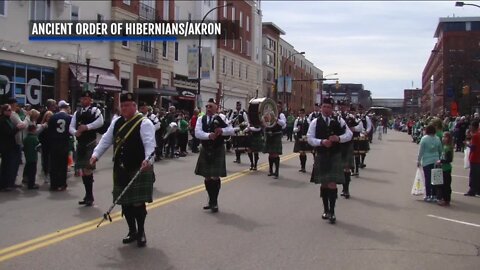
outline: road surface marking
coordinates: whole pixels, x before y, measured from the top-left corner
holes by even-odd
[[[97,229],[97,225],[100,221],[101,218],[98,218],[76,225],[42,236],[17,244],[1,249],[0,250],[0,262],[31,252],[36,250],[62,241],[87,232]],[[195,194],[205,190],[204,184],[201,184],[155,200],[151,203],[147,205],[147,209],[151,209],[159,207],[175,201]],[[239,172],[234,173],[222,179],[222,183],[227,183],[246,175],[253,173],[255,171],[250,171],[248,168]],[[121,211],[111,213],[112,223],[121,219]],[[291,153],[291,154],[281,157],[281,161],[286,161],[299,155],[296,153]],[[264,163],[258,166],[259,171],[268,167],[268,163]],[[103,227],[112,224],[104,221],[100,227]]]
[[[429,217],[435,218],[439,219],[453,222],[457,223],[471,226],[476,227],[480,227],[480,225],[478,224],[466,222],[458,220],[451,219],[443,217],[432,215],[426,215]]]

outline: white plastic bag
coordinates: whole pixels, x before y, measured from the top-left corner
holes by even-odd
[[[423,170],[422,168],[417,168],[416,175],[413,184],[411,194],[415,196],[419,196],[425,194],[425,180]]]
[[[470,148],[468,147],[466,147],[464,151],[464,167],[465,169],[469,169],[470,167],[469,157],[470,155]]]
[[[442,168],[435,168],[431,170],[431,184],[434,185],[443,185],[443,172]]]

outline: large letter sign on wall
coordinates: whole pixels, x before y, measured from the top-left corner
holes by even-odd
[[[26,92],[26,96],[29,103],[33,105],[37,105],[40,104],[41,100],[41,96],[40,85],[41,85],[39,80],[35,78],[28,81]],[[34,95],[32,97],[32,91]]]

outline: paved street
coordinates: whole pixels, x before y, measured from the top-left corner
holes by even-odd
[[[319,193],[319,186],[309,183],[309,174],[300,173],[298,156],[292,153],[293,143],[285,142],[279,180],[266,176],[266,155],[261,155],[262,170],[250,173],[248,157],[242,154],[242,164],[233,164],[234,154],[227,154],[228,177],[224,179],[219,200],[220,213],[214,214],[201,210],[207,198],[202,179],[193,174],[197,155],[192,153],[187,157],[174,160],[163,160],[155,165],[156,179],[154,194],[155,202],[150,205],[146,223],[147,247],[141,250],[134,245],[122,245],[121,240],[127,232],[127,223],[119,218],[119,207],[114,209],[114,223],[105,222],[99,229],[95,228],[102,214],[111,205],[111,155],[102,158],[96,171],[94,189],[96,206],[89,208],[76,205],[83,196],[83,186],[80,177],[70,177],[67,192],[49,192],[46,184],[38,191],[21,190],[0,194],[0,269],[436,269],[480,269],[480,197],[463,197],[468,185],[468,171],[463,169],[463,154],[455,153],[452,204],[449,208],[423,202],[422,197],[411,196],[410,191],[415,172],[417,147],[406,133],[390,132],[380,141],[374,140],[366,160],[367,167],[361,171],[359,178],[352,178],[350,199],[338,198],[336,212],[338,224],[332,225],[321,219],[323,209]],[[311,171],[312,158],[310,154],[306,171]]]

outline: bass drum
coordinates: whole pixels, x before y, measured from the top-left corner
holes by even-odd
[[[277,122],[278,112],[277,107],[275,101],[269,98],[263,97],[265,98],[259,98],[251,99],[249,103],[248,115],[249,121],[252,126],[258,127],[263,126],[269,128],[273,127]]]

